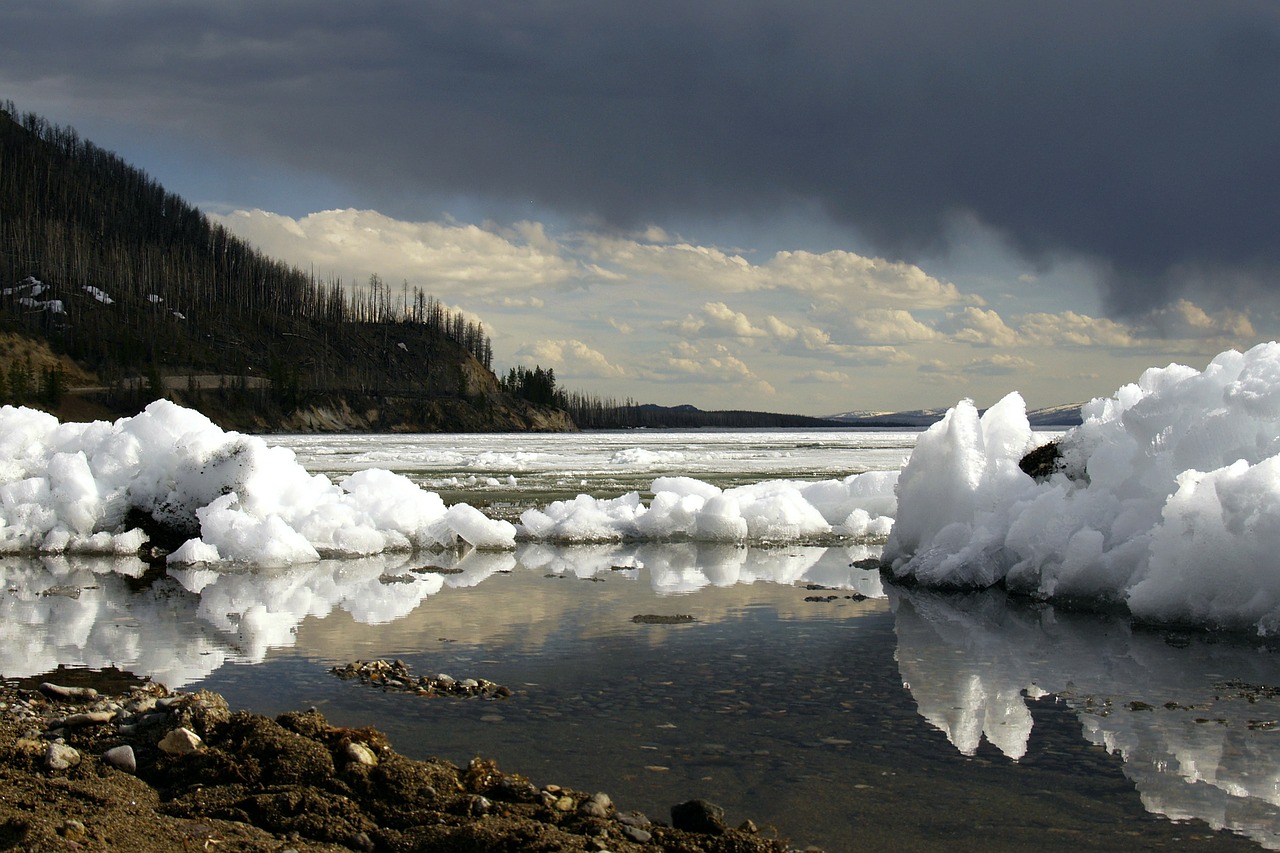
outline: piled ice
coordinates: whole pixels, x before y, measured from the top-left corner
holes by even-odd
[[[460,539],[480,548],[505,548],[514,545],[515,526],[490,519],[464,503],[447,508],[437,494],[421,490],[406,478],[377,468],[356,473],[336,485],[322,475],[311,476],[296,461],[291,450],[270,447],[261,439],[221,430],[202,414],[159,400],[138,415],[111,423],[60,423],[51,416],[24,408],[0,408],[0,552],[134,553],[146,537],[129,523],[131,510],[193,537],[171,557],[178,562],[233,560],[268,565],[315,561],[323,555],[351,555],[455,545]]]
[[[783,541],[886,536],[891,525],[897,472],[868,472],[837,480],[813,482],[772,481],[726,490],[688,477],[658,478],[647,506],[636,492],[608,500],[585,496],[525,512],[521,526],[490,518],[464,502],[447,507],[437,493],[425,490],[407,478],[377,467],[359,471],[334,484],[327,476],[309,474],[287,448],[272,447],[259,438],[221,430],[202,414],[159,400],[137,416],[110,423],[61,424],[50,415],[23,408],[0,408],[0,552],[133,554],[146,541],[137,519],[144,516],[189,538],[169,559],[181,563],[237,561],[273,566],[332,557],[469,545],[482,549],[510,549],[521,539],[562,542],[612,542],[628,540]]]
[[[728,489],[687,477],[659,477],[652,482],[653,498],[646,507],[636,492],[612,499],[599,499],[583,495],[568,501],[558,501],[542,509],[529,509],[521,515],[522,528],[531,539],[568,542],[688,539],[707,542],[784,542],[830,538],[883,537],[890,529],[896,501],[894,494],[897,471],[870,471],[837,480],[807,482],[774,480]]]
[[[1231,351],[1216,356],[1203,372],[1179,364],[1145,371],[1138,382],[1085,406],[1083,424],[1061,438],[1061,468],[1041,483],[1020,471],[1018,461],[1035,443],[1021,398],[1012,393],[980,418],[972,403],[962,402],[922,436],[900,478],[898,516],[884,553],[895,577],[943,587],[984,587],[1003,582],[1010,590],[1049,599],[1088,600],[1122,604],[1142,620],[1254,630],[1269,635],[1280,627],[1280,461],[1280,345],[1271,342],[1242,353]]]

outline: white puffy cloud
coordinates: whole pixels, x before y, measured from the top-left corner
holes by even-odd
[[[271,256],[326,275],[330,272],[358,286],[373,272],[389,283],[404,281],[441,296],[490,296],[567,282],[583,275],[584,271],[575,260],[564,256],[539,223],[519,223],[506,229],[454,223],[401,221],[371,210],[324,210],[298,219],[260,210],[243,210],[211,218]]]
[[[1065,311],[1056,314],[1036,313],[1024,315],[1018,319],[1018,329],[1029,344],[1043,347],[1062,346],[1128,348],[1136,343],[1131,327],[1106,318],[1097,318],[1071,311]]]
[[[780,251],[762,267],[771,286],[813,292],[836,294],[852,303],[871,307],[884,306],[905,306],[913,308],[943,308],[975,301],[976,297],[963,295],[953,283],[939,281],[914,264],[867,257],[851,252],[838,250],[821,253],[798,251]]]
[[[531,359],[538,365],[551,367],[561,371],[562,375],[579,377],[615,378],[625,376],[626,372],[622,367],[611,363],[606,356],[579,340],[542,340],[521,348],[516,356]]]
[[[672,349],[659,371],[669,379],[680,381],[695,381],[722,384],[739,384],[747,387],[754,393],[772,395],[777,392],[770,383],[760,377],[743,361],[721,344],[706,348],[685,342],[678,342]]]
[[[1000,347],[1011,347],[1022,343],[1019,334],[1008,326],[996,311],[975,306],[969,306],[959,312],[948,315],[947,324],[953,340],[981,346]]]
[[[998,354],[993,356],[972,360],[962,368],[965,373],[988,375],[1004,375],[1022,373],[1029,373],[1035,369],[1035,362],[1019,356],[1008,354]]]
[[[1183,339],[1252,339],[1256,334],[1248,315],[1243,312],[1227,309],[1212,315],[1186,299],[1180,299],[1168,305],[1149,312],[1143,320],[1166,338]]]
[[[920,322],[908,310],[897,308],[870,308],[858,312],[851,318],[850,324],[860,340],[870,343],[889,344],[898,344],[939,340],[941,336],[935,329]]]
[[[708,302],[703,305],[699,315],[688,314],[683,320],[666,322],[664,326],[672,328],[689,337],[712,337],[721,336],[745,338],[756,338],[769,336],[769,332],[755,326],[745,314],[733,310],[723,302]]]
[[[820,370],[805,371],[796,377],[796,382],[842,385],[854,382],[854,376],[844,371]]]
[[[820,253],[804,251],[779,251],[763,263],[753,263],[740,253],[686,242],[645,242],[633,239],[590,233],[575,235],[585,257],[595,264],[631,278],[656,278],[680,283],[686,286],[732,292],[779,290],[826,294],[852,305],[875,307],[900,306],[919,308],[942,308],[981,302],[977,297],[962,294],[954,284],[938,280],[913,264],[870,258],[849,251],[837,250]]]

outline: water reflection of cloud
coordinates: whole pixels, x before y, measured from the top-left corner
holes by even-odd
[[[1280,849],[1280,738],[1271,728],[1280,717],[1280,658],[1245,643],[1199,636],[1178,637],[1172,645],[1164,632],[1134,630],[1127,620],[1011,605],[999,592],[952,595],[889,588],[895,615],[900,673],[916,701],[921,714],[965,754],[973,754],[983,738],[1014,760],[1025,756],[1034,721],[1025,697],[1055,694],[1078,713],[1084,737],[1120,756],[1147,809],[1174,819],[1196,818],[1246,835],[1270,849]]]
[[[293,647],[303,623],[345,613],[353,626],[377,626],[387,636],[428,600],[448,591],[448,605],[432,608],[429,626],[419,619],[399,647],[412,649],[424,630],[433,639],[445,634],[492,643],[507,637],[526,651],[538,648],[559,633],[570,609],[597,610],[601,615],[574,628],[588,635],[616,630],[616,608],[622,598],[651,603],[653,596],[762,583],[789,584],[805,582],[882,597],[878,574],[850,567],[863,556],[861,546],[769,549],[686,543],[675,545],[522,546],[516,553],[477,551],[379,555],[274,568],[174,567],[153,582],[139,582],[147,566],[136,559],[4,558],[0,564],[4,592],[0,602],[0,673],[12,678],[46,673],[60,665],[93,668],[113,666],[178,687],[208,676],[226,663],[259,663],[275,650]],[[486,589],[481,598],[456,597],[492,578],[514,572],[612,582],[592,585],[594,602],[549,585]],[[723,599],[698,616],[707,622],[725,617]],[[332,655],[343,659],[348,653],[337,640]]]

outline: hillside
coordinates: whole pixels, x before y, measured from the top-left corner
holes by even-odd
[[[503,392],[491,370],[491,344],[483,330],[420,291],[391,287],[374,276],[358,293],[267,257],[207,219],[202,213],[111,153],[32,114],[20,116],[10,103],[0,105],[0,333],[10,345],[0,356],[0,401],[39,405],[74,418],[73,408],[105,416],[129,414],[162,393],[199,409],[224,426],[245,429],[361,429],[448,430],[572,429],[568,415]]]

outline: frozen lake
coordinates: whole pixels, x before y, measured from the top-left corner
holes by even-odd
[[[900,470],[915,443],[916,432],[860,430],[752,431],[630,431],[571,434],[387,435],[360,441],[326,435],[273,436],[271,442],[291,448],[306,469],[336,477],[373,467],[388,468],[451,500],[465,501],[497,517],[518,515],[517,509],[540,506],[581,494],[607,499],[635,490],[646,496],[653,479],[662,476],[688,476],[725,488],[776,479],[829,480],[871,470]]]
[[[721,804],[734,824],[750,817],[804,847],[921,850],[1062,849],[1280,849],[1280,657],[1255,640],[1132,629],[1127,620],[1009,602],[997,592],[956,596],[886,587],[869,565],[880,545],[869,541],[832,544],[618,543],[575,547],[523,542],[511,551],[381,555],[251,571],[187,567],[143,578],[134,559],[3,556],[0,672],[8,680],[49,678],[61,668],[115,668],[184,689],[212,688],[238,707],[269,714],[315,705],[337,725],[372,724],[388,732],[401,753],[463,761],[482,754],[536,781],[608,792],[619,805],[663,820],[670,805],[695,796]],[[582,492],[602,499],[645,489],[658,476],[689,476],[727,487],[775,479],[826,480],[902,466],[914,433],[843,431],[773,432],[638,432],[570,435],[281,436],[270,442],[290,447],[309,471],[334,475],[382,466],[492,514],[510,515]],[[487,678],[514,691],[505,701],[426,699],[336,679],[329,666],[378,658],[401,658],[416,674]],[[674,625],[633,620],[635,616],[681,617]]]

